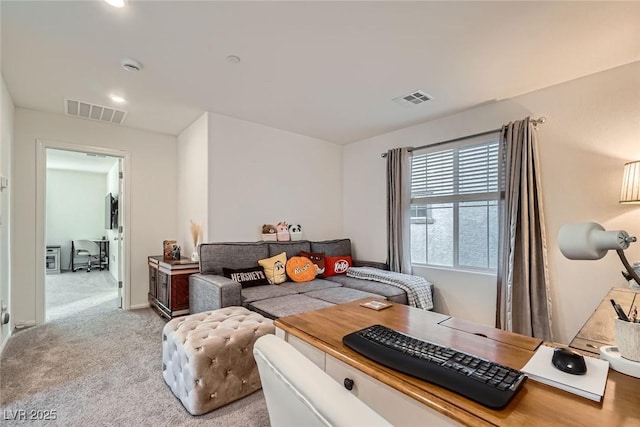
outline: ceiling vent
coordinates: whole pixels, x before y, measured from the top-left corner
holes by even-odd
[[[97,105],[75,100],[65,99],[65,114],[76,117],[99,121],[107,123],[118,124],[122,124],[128,112],[109,107]]]
[[[434,98],[421,90],[415,90],[408,94],[392,99],[397,103],[404,106],[412,106],[421,104]]]

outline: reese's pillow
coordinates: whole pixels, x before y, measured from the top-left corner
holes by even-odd
[[[287,260],[286,267],[287,276],[295,282],[307,282],[313,280],[316,276],[316,267],[310,259],[306,257],[298,256],[299,257],[294,256]]]
[[[286,273],[286,261],[287,263],[286,251],[272,257],[264,259],[258,261],[258,264],[264,268],[264,272],[270,284],[280,284],[286,281],[287,276]]]
[[[241,284],[242,288],[265,285],[270,284],[266,277],[263,267],[251,267],[253,268],[236,269],[223,268],[223,275],[228,278]]]
[[[325,252],[320,253],[301,251],[299,256],[309,258],[316,267],[316,272],[317,276],[321,278],[324,277],[325,267]]]
[[[325,271],[324,276],[328,277],[341,274],[346,274],[348,268],[353,265],[351,256],[339,256],[335,257],[325,257]]]

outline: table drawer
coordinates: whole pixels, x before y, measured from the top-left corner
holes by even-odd
[[[448,426],[461,426],[461,424],[426,406],[398,391],[327,354],[325,359],[326,371],[334,380],[343,385],[346,377],[353,381],[352,393],[395,426],[415,426],[417,422],[421,425]]]

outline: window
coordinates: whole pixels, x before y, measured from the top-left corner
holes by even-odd
[[[456,268],[495,270],[497,265],[498,237],[498,208],[499,200],[498,177],[498,143],[499,133],[487,136],[471,138],[449,144],[414,151],[412,159],[411,206],[411,255],[413,264],[444,266]]]

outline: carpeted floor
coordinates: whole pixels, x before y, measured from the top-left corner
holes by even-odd
[[[132,426],[194,426],[203,424],[217,426],[269,426],[269,421],[265,401],[261,391],[205,415],[194,417],[188,414],[163,381],[161,371],[161,332],[165,322],[150,309],[127,311],[116,309],[116,300],[113,298],[74,312],[71,316],[54,318],[50,322],[13,334],[0,357],[0,406],[3,422],[23,409],[29,417],[31,411],[55,411],[56,419],[51,425]],[[9,424],[25,424],[25,421],[8,421]]]
[[[109,301],[113,302],[110,307],[104,306],[104,308],[117,308],[117,284],[115,279],[108,270],[93,270],[89,272],[80,270],[76,272],[64,272],[60,274],[49,274],[45,276],[45,286],[46,320],[48,321],[73,316],[77,313]]]

